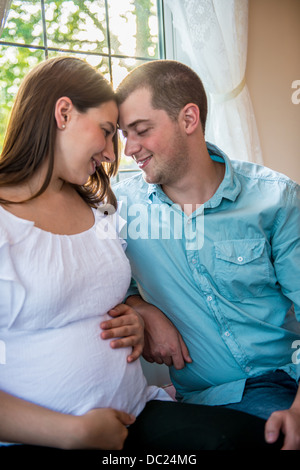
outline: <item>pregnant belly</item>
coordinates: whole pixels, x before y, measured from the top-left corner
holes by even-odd
[[[147,385],[139,361],[128,364],[127,359],[130,349],[124,348],[115,350],[111,349],[109,342],[101,339],[100,334],[100,322],[103,318],[97,317],[70,324],[62,328],[38,331],[20,332],[10,332],[0,336],[6,347],[6,363],[0,366],[0,388],[7,392],[54,410],[66,413],[77,414],[82,414],[93,408],[100,407],[112,407],[136,414],[144,407],[147,393]]]

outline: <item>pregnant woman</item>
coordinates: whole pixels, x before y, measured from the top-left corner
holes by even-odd
[[[170,399],[161,389],[147,386],[139,361],[134,360],[142,353],[143,325],[135,312],[121,303],[130,283],[130,267],[112,223],[108,235],[101,232],[110,223],[101,207],[102,200],[115,206],[115,201],[108,178],[118,169],[114,146],[118,114],[114,93],[109,83],[87,63],[71,57],[62,57],[46,61],[31,71],[22,83],[14,105],[0,161],[0,340],[1,346],[0,369],[0,441],[4,443],[20,443],[67,448],[121,448],[127,435],[127,426],[132,423],[148,401],[154,398]],[[111,317],[107,314],[118,305],[113,315],[120,314],[120,347],[113,349],[108,341],[101,338],[100,324]]]

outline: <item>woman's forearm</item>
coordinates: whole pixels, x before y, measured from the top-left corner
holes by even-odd
[[[135,417],[128,413],[110,408],[99,408],[91,410],[80,416],[76,416],[57,412],[20,399],[0,391],[0,442],[60,448],[61,449],[92,449],[115,450],[122,449],[128,433],[127,427],[135,421]]]
[[[76,424],[75,417],[59,413],[53,411],[15,397],[0,390],[0,442],[19,443],[33,445],[38,445],[68,449],[72,447],[72,438]]]

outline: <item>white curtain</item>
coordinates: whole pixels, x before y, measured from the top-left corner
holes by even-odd
[[[263,163],[260,144],[253,110],[250,97],[245,79],[245,74],[247,55],[248,25],[248,0],[165,0],[173,16],[173,24],[182,44],[182,48],[187,55],[189,64],[198,74],[202,80],[208,95],[209,105],[209,113],[205,138],[220,147],[230,158]]]
[[[11,0],[0,0],[0,38],[4,27],[5,23],[9,10],[11,4]]]

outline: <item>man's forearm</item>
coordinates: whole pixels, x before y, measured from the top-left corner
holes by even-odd
[[[131,295],[126,299],[125,303],[133,308],[136,306],[146,304],[146,303],[142,298],[140,295]]]
[[[139,295],[131,295],[126,299],[125,303],[134,309],[140,314],[144,321],[147,320],[147,308],[151,307],[155,308],[155,307],[143,300],[141,296]]]
[[[137,311],[141,316],[144,322],[145,328],[145,345],[143,353],[144,358],[151,362],[163,363],[169,366],[173,365],[177,369],[182,369],[186,362],[192,363],[188,350],[177,329],[164,313],[157,307],[143,300],[141,296],[137,295],[132,295],[127,298],[126,303]]]

